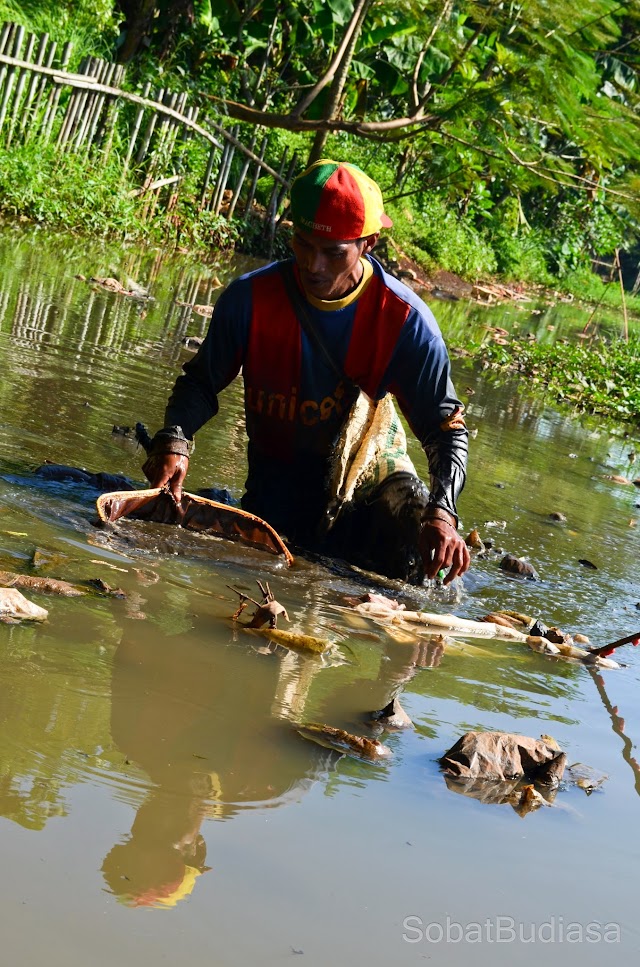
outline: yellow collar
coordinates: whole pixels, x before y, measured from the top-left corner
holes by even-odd
[[[305,292],[305,296],[308,302],[314,307],[324,311],[334,311],[344,308],[357,300],[365,291],[373,275],[373,268],[371,262],[367,259],[361,258],[360,261],[363,267],[363,273],[359,283],[355,288],[343,298],[334,300],[320,300]]]

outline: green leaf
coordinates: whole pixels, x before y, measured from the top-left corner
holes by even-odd
[[[343,26],[348,23],[353,13],[353,3],[349,0],[326,0],[327,7],[332,11],[334,20],[338,25]]]

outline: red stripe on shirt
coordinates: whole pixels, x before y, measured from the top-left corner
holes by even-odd
[[[394,351],[401,330],[409,314],[411,307],[387,287],[381,278],[374,274],[369,284],[357,303],[352,334],[345,362],[345,372],[370,398],[375,398]]]
[[[256,277],[252,282],[252,313],[246,362],[243,371],[248,432],[262,450],[275,458],[287,459],[291,456],[296,419],[291,417],[295,409],[300,380],[301,343],[300,327],[289,299],[280,272],[274,271]]]

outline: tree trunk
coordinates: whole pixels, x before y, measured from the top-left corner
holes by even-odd
[[[151,27],[155,12],[157,0],[118,0],[118,5],[125,15],[124,29],[125,33],[125,38],[117,53],[117,60],[121,63],[128,63],[138,51],[144,38],[150,33]]]
[[[349,42],[345,49],[330,88],[326,106],[323,113],[323,120],[331,120],[338,112],[351,63],[364,21],[373,0],[359,0],[354,10],[352,20],[347,27],[348,31],[355,18],[356,23]],[[308,166],[321,159],[328,136],[328,131],[324,130],[316,133],[308,160]]]

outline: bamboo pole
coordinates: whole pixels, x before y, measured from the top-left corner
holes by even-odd
[[[266,223],[268,242],[268,256],[271,260],[273,253],[277,215],[277,207],[279,191],[279,184],[275,182],[267,210]],[[285,147],[279,168],[279,172],[281,175],[284,171],[289,151],[288,147]]]
[[[245,157],[229,208],[227,214],[228,221],[233,218],[235,211],[250,164],[250,160]],[[254,129],[250,146],[252,151],[255,149],[258,133],[257,129]]]
[[[104,127],[105,137],[103,152],[104,159],[109,158],[115,134],[117,118],[119,110],[119,106],[120,86],[124,78],[126,71],[126,66],[118,64],[115,69],[114,82],[115,93],[112,97],[108,98],[108,103],[106,107]]]
[[[136,164],[140,165],[146,156],[158,119],[158,115],[157,110],[154,110],[151,115],[140,146],[136,156]],[[156,100],[157,105],[161,103],[166,89],[160,89],[157,94]]]
[[[94,92],[91,97],[85,117],[85,122],[76,139],[76,147],[79,148],[84,141],[87,153],[90,153],[93,141],[100,118],[104,97],[98,92]],[[97,83],[102,83],[107,79],[111,72],[113,65],[103,59],[99,59],[96,69],[95,75]]]
[[[200,201],[200,210],[202,210],[205,206],[207,192],[211,177],[214,163],[218,148],[213,146],[212,146],[210,150],[204,177]]]
[[[245,224],[249,220],[260,174],[260,165],[256,165],[248,197],[245,205],[244,220]],[[269,134],[266,133],[263,139],[259,155],[261,162],[266,152],[269,140]]]
[[[40,119],[40,109],[48,83],[48,79],[45,75],[34,73],[34,76],[37,80],[37,85],[34,105],[32,111],[32,125],[27,124],[27,118],[25,118],[25,126],[24,137],[25,143],[28,142],[38,127],[42,128],[44,121],[44,114]],[[51,68],[57,48],[57,42],[51,42],[44,64],[47,68]]]
[[[181,129],[181,140],[174,163],[174,168],[179,179],[176,183],[175,187],[170,193],[165,206],[165,211],[170,215],[176,208],[182,184],[184,179],[185,159],[187,148],[187,144],[193,132],[188,128],[181,128]],[[187,109],[186,115],[191,119],[196,119],[199,109],[196,105]],[[179,224],[173,220],[173,221],[179,235]]]
[[[45,76],[49,75],[53,75],[53,86],[48,99],[43,128],[43,139],[45,142],[49,140],[53,126],[62,90],[62,85],[65,81],[56,79],[59,75],[51,69],[41,68],[34,68],[42,72],[46,72]],[[68,42],[63,46],[60,65],[60,70],[64,71],[68,64],[71,56],[72,44]]]
[[[615,260],[617,268],[619,280],[621,295],[623,314],[623,335],[626,343],[629,339],[628,316],[626,302],[623,277],[620,256],[620,252],[619,248],[616,248],[615,253]]]
[[[123,170],[123,176],[128,167],[132,157],[135,145],[140,129],[145,109],[144,107],[139,107],[136,113],[127,151],[124,161]],[[147,99],[151,86],[150,82],[146,82],[144,86],[142,95],[143,99]]]
[[[7,114],[8,106],[16,76],[16,66],[9,66],[4,83],[4,89],[0,103],[0,131],[1,131]],[[17,60],[21,50],[24,37],[24,28],[18,24],[15,34],[15,38],[13,46],[13,58]]]
[[[19,128],[19,133],[24,136],[25,131],[30,114],[30,109],[35,97],[41,78],[37,73],[32,73],[30,84],[24,101],[23,112]],[[49,35],[46,33],[41,36],[36,55],[35,65],[40,65],[44,62]]]
[[[78,113],[78,122],[72,138],[72,146],[75,151],[80,149],[85,139],[92,121],[97,101],[100,95],[92,91],[87,91]],[[87,73],[99,80],[102,75],[106,62],[98,58],[92,58],[90,67]]]
[[[212,199],[210,204],[210,208],[216,215],[219,214],[230,171],[234,153],[234,146],[228,141],[225,147]],[[237,133],[237,126],[232,131]]]
[[[16,27],[14,23],[4,22],[0,37],[0,56],[4,56],[10,51]],[[4,61],[0,61],[0,93],[2,92],[5,75],[7,74],[7,65]]]
[[[287,183],[291,183],[293,179],[293,176],[298,164],[298,154],[295,150],[285,176]],[[286,190],[284,186],[279,186],[276,210],[276,214],[279,209],[282,202],[286,195]],[[279,227],[288,208],[285,208],[277,221],[276,229]]]
[[[64,146],[70,138],[80,107],[82,98],[86,99],[86,91],[72,89],[63,120],[58,135],[56,142],[56,146],[60,148]],[[84,57],[81,63],[80,70],[81,74],[90,74],[90,68],[93,58],[89,57]]]
[[[20,115],[20,109],[24,90],[28,77],[28,71],[25,69],[19,71],[11,112],[11,119],[6,141],[7,147],[11,144],[18,119]],[[30,32],[27,42],[27,46],[24,57],[25,61],[30,61],[32,56],[36,41],[36,35]]]
[[[99,143],[100,137],[104,132],[104,111],[106,96],[96,91],[96,99],[92,117],[87,135],[87,150],[90,151],[94,144]],[[107,84],[111,82],[115,73],[116,65],[105,61],[104,63],[103,76]]]
[[[165,154],[165,146],[167,142],[171,120],[164,115],[157,126],[153,148],[150,154],[143,188],[141,193],[145,195],[144,203],[141,214],[141,218],[146,221],[153,217],[158,200],[158,196],[154,192],[152,186],[156,180],[156,174]],[[165,100],[173,110],[177,102],[179,96],[174,93],[169,94],[165,93],[163,97],[163,104]]]

